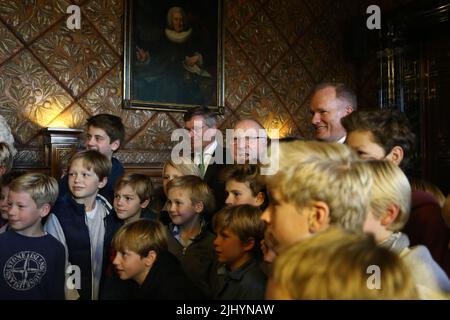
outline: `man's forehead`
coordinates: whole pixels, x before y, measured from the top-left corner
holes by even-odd
[[[199,126],[203,126],[203,125],[205,121],[205,117],[201,115],[194,115],[191,119],[185,122],[185,127],[189,129],[193,128],[195,125]]]
[[[243,137],[258,138],[265,137],[267,136],[264,130],[262,129],[249,129],[243,130],[245,129],[235,129],[233,132],[233,136],[236,137]]]

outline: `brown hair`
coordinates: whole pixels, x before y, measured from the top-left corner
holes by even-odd
[[[103,180],[104,178],[109,176],[112,168],[111,162],[106,156],[95,150],[85,150],[77,153],[72,157],[68,165],[69,173],[72,163],[76,160],[81,159],[83,162],[83,166],[85,166],[87,170],[93,170],[100,180]]]
[[[190,121],[194,116],[203,116],[205,120],[205,124],[210,128],[215,127],[217,122],[215,112],[210,110],[207,107],[201,106],[197,107],[195,107],[191,109],[190,109],[184,114],[183,118],[184,122]]]
[[[162,251],[167,251],[167,240],[166,227],[161,222],[144,219],[139,219],[139,220],[126,224],[119,229],[112,240],[112,247],[117,251],[130,250],[138,254],[142,257],[146,257],[150,251],[155,251],[158,256]]]
[[[126,173],[117,180],[114,186],[114,191],[116,192],[126,186],[129,186],[135,191],[139,198],[141,203],[147,200],[151,200],[153,188],[151,180],[147,175],[136,173]]]
[[[100,114],[93,116],[88,119],[86,124],[88,128],[92,126],[104,130],[110,139],[110,143],[115,142],[113,141],[119,140],[121,145],[123,144],[125,136],[125,130],[124,126],[120,117],[114,115],[108,114]]]
[[[375,111],[364,111],[354,112],[341,119],[341,122],[348,134],[353,131],[368,131],[372,133],[375,142],[383,148],[386,155],[396,146],[400,146],[404,152],[404,158],[400,164],[402,168],[407,165],[412,155],[415,141],[415,135],[411,132],[409,122],[405,114],[397,111],[383,110],[377,110]]]
[[[268,200],[264,179],[261,178],[260,170],[260,166],[255,164],[233,164],[235,165],[225,166],[221,173],[220,179],[225,183],[230,180],[234,180],[241,183],[247,184],[252,193],[252,197],[256,197],[261,191],[264,196],[264,202],[261,208],[266,208]]]
[[[262,213],[261,210],[256,207],[249,205],[237,205],[239,206],[225,207],[218,212],[213,217],[213,228],[217,233],[224,229],[228,229],[237,235],[241,242],[245,244],[252,239],[254,240],[254,246],[251,251],[253,257],[258,258],[262,256],[260,245],[261,240],[264,238],[264,223],[260,218]]]

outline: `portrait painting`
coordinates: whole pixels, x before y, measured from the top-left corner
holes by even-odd
[[[159,0],[128,0],[126,4],[124,58],[124,107],[129,108],[178,111],[200,106],[220,109],[223,105],[224,84],[223,69],[222,0],[189,0],[181,1]]]

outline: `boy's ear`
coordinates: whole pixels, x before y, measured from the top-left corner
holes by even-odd
[[[380,220],[381,225],[386,226],[386,227],[390,225],[395,221],[399,214],[400,210],[399,206],[395,204],[390,204],[387,208],[387,210]]]
[[[157,254],[154,250],[150,250],[146,257],[143,258],[145,266],[148,267],[152,267],[157,258]]]
[[[259,192],[256,197],[256,204],[258,207],[262,205],[263,204],[265,200],[265,196],[263,192]]]
[[[99,181],[99,185],[98,188],[100,189],[104,187],[107,183],[108,179],[109,178],[105,177],[103,179]]]
[[[42,218],[46,216],[50,213],[51,207],[52,206],[48,203],[43,204],[39,209],[38,207],[39,212],[39,216]]]
[[[314,201],[311,205],[311,210],[308,218],[309,224],[309,231],[313,234],[323,230],[329,226],[329,207],[325,202],[321,201]]]
[[[7,171],[6,168],[7,167],[1,166],[0,167],[0,176],[3,176],[6,172]]]
[[[255,239],[252,237],[250,237],[244,244],[243,242],[243,247],[244,251],[250,251],[254,248],[255,244]]]
[[[386,157],[386,159],[388,159],[394,163],[395,165],[399,166],[404,157],[404,153],[403,149],[399,146],[394,146]]]
[[[149,205],[150,201],[150,199],[148,199],[146,200],[140,204],[141,209],[142,208],[145,208]]]
[[[118,150],[120,146],[120,140],[118,139],[110,143],[111,150],[114,152]]]
[[[194,203],[194,211],[197,213],[202,213],[204,210],[204,205],[202,201],[196,201],[198,202]]]

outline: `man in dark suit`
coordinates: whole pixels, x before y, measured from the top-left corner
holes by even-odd
[[[226,156],[229,151],[223,144],[223,139],[215,139],[220,133],[217,128],[217,122],[215,113],[205,107],[197,107],[188,111],[184,116],[184,128],[189,131],[189,135],[191,139],[191,147],[193,151],[193,159],[199,166],[203,178],[213,190],[216,202],[216,210],[220,209],[224,205],[225,197],[225,187],[220,178],[220,173],[225,165],[227,159],[231,159],[230,155]]]

